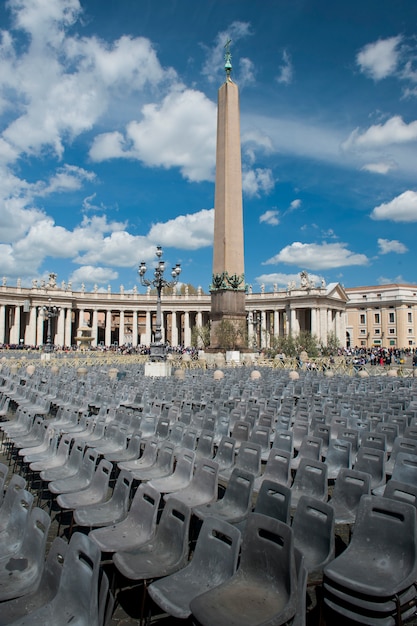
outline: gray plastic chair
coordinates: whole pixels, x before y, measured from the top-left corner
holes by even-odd
[[[156,530],[156,523],[161,496],[157,490],[151,487],[149,483],[142,483],[135,492],[127,517],[123,520],[110,526],[95,529],[89,532],[89,536],[98,546],[102,552],[107,553],[116,552],[117,550],[128,551],[149,541],[153,538]]]
[[[325,463],[312,459],[302,458],[291,488],[291,513],[294,513],[301,495],[310,495],[321,501],[327,501],[328,497],[327,467]]]
[[[66,492],[60,493],[57,498],[57,503],[60,508],[72,510],[82,506],[95,505],[102,503],[107,499],[111,474],[113,467],[111,463],[105,459],[101,459],[99,463],[93,472],[92,478],[87,487],[83,489],[80,485],[80,491],[70,492]]]
[[[222,498],[214,502],[192,508],[192,512],[200,519],[204,520],[208,517],[214,517],[228,522],[234,524],[246,519],[251,509],[252,494],[253,490],[254,476],[250,473],[236,467],[232,473],[225,491]]]
[[[75,475],[80,469],[84,457],[85,445],[78,443],[74,443],[68,457],[63,456],[60,460],[61,461],[59,465],[54,465],[40,472],[40,479],[44,482],[50,482],[54,480],[60,479]]]
[[[60,494],[78,491],[85,489],[90,485],[93,478],[98,457],[98,453],[92,448],[86,448],[79,470],[76,474],[68,476],[64,478],[54,480],[49,483],[48,486],[49,491],[53,494]]]
[[[220,441],[214,459],[219,465],[219,473],[230,468],[234,465],[235,461],[235,439],[231,437],[227,436],[223,436]]]
[[[258,493],[264,480],[269,479],[289,487],[292,483],[291,468],[290,469],[291,457],[290,452],[276,448],[272,448],[269,455],[263,474],[257,477],[254,482],[254,493]]]
[[[378,618],[389,620],[381,623],[397,623],[404,617],[403,610],[407,596],[415,597],[415,590],[414,586],[417,575],[416,517],[414,505],[383,497],[364,495],[361,500],[357,514],[355,529],[348,547],[324,568],[324,603],[337,614],[362,623],[369,623],[369,614],[373,615],[374,623],[378,623]]]
[[[208,517],[204,521],[199,533],[191,562],[185,567],[177,572],[152,583],[148,588],[149,594],[155,603],[165,612],[179,619],[187,619],[191,614],[190,603],[196,597],[227,580],[235,573],[239,554],[241,536],[238,530],[224,521]]]
[[[202,458],[213,458],[214,450],[214,432],[210,432],[208,429],[203,429],[200,434],[198,438],[197,445],[195,449],[195,454],[196,460]]]
[[[291,492],[290,488],[276,481],[275,481],[268,478],[263,481],[255,503],[254,512],[269,516],[288,524],[290,520],[290,512]]]
[[[299,466],[302,459],[311,459],[321,461],[321,452],[323,441],[321,438],[310,435],[306,435],[303,439],[299,448],[298,455],[291,460],[291,470],[297,470]]]
[[[385,458],[386,454],[384,450],[360,446],[357,455],[354,465],[354,469],[371,474],[371,492],[378,487],[385,486],[386,482],[385,465]]]
[[[118,475],[111,498],[103,503],[76,507],[73,513],[74,522],[79,526],[88,527],[90,528],[108,526],[120,522],[127,516],[129,505],[129,500],[131,487],[133,480],[132,474],[126,470],[122,470]]]
[[[354,469],[342,468],[339,473],[336,479],[329,504],[334,509],[335,519],[335,524],[354,524],[356,519],[357,510],[362,496],[371,494],[371,475]]]
[[[158,452],[158,447],[159,443],[157,439],[153,437],[149,439],[145,442],[143,451],[142,455],[138,458],[133,460],[119,462],[117,465],[120,470],[125,470],[132,471],[139,470],[152,467],[156,461]]]
[[[171,442],[167,440],[159,444],[155,461],[151,466],[147,467],[131,469],[129,470],[136,481],[145,481],[165,477],[171,475],[174,469],[174,455],[175,445]]]
[[[339,472],[342,468],[349,469],[352,467],[352,445],[350,441],[339,439],[330,439],[325,460],[328,470],[328,479],[333,480],[337,478]]]
[[[43,471],[64,465],[68,459],[72,441],[70,435],[62,435],[57,446],[55,453],[44,459],[31,462],[29,466],[33,472],[39,472]]]
[[[217,499],[218,493],[218,466],[216,462],[212,460],[203,458],[196,461],[194,474],[188,486],[181,490],[165,494],[163,497],[166,502],[173,498],[183,503],[191,509],[201,505],[213,502]]]
[[[235,463],[232,467],[223,470],[218,474],[222,482],[227,483],[234,468],[237,467],[250,472],[256,477],[261,474],[261,446],[258,444],[250,442],[242,442],[242,443],[235,458]]]
[[[272,445],[272,448],[275,448],[289,452],[292,457],[293,454],[293,435],[292,431],[284,430],[276,430]]]
[[[294,617],[297,605],[297,577],[295,561],[292,530],[287,524],[263,515],[253,513],[249,515],[242,543],[240,562],[236,573],[227,581],[193,599],[190,605],[192,615],[204,626],[252,626],[257,623],[266,626],[284,624]]]
[[[417,485],[412,485],[404,483],[392,479],[387,482],[383,495],[385,497],[399,500],[411,504],[417,509]]]
[[[23,596],[36,590],[40,582],[45,562],[45,552],[49,529],[51,522],[49,515],[42,509],[34,506],[30,512],[23,530],[23,537],[19,549],[8,556],[0,559],[0,602]]]
[[[24,602],[20,597],[2,602],[0,614],[0,626],[5,626],[24,616],[29,614],[51,601],[57,593],[61,576],[64,559],[68,544],[63,538],[56,537],[50,547],[40,581],[37,587],[31,593],[25,593]]]
[[[8,497],[9,487],[4,500],[3,505],[0,510],[0,560],[18,551],[22,543],[24,537],[24,533],[33,504],[34,497],[31,493],[24,489],[13,489],[10,493],[10,501]]]
[[[397,455],[400,453],[413,454],[417,456],[417,441],[400,436],[395,439],[389,458],[385,464],[385,471],[387,476],[391,476],[393,471],[396,460]]]
[[[116,463],[138,459],[140,455],[141,437],[141,433],[134,433],[126,442],[126,446],[122,450],[104,454],[105,458],[111,462]]]
[[[195,454],[192,450],[185,449],[181,452],[180,452],[177,458],[175,469],[172,475],[162,478],[156,478],[148,482],[155,489],[164,494],[177,492],[187,487],[191,482],[193,475],[194,468]]]
[[[0,507],[2,505],[5,489],[5,484],[8,474],[8,467],[6,464],[0,463]]]
[[[163,510],[153,538],[145,544],[129,551],[118,550],[113,556],[113,562],[120,573],[131,580],[145,580],[169,575],[184,567],[187,562],[189,549],[188,543],[189,539],[189,528],[191,516],[191,510],[183,503],[171,498],[166,504]]]
[[[58,591],[51,601],[36,610],[14,622],[15,626],[43,626],[50,624],[56,626],[66,626],[70,623],[79,626],[102,626],[99,621],[99,609],[98,605],[100,564],[100,552],[97,546],[86,536],[80,533],[73,533],[66,553],[59,584]]]
[[[334,513],[334,509],[328,504],[305,494],[300,499],[296,508],[292,523],[292,527],[294,538],[294,546],[304,555],[304,565],[307,569],[309,582],[318,582],[322,580],[324,566],[332,560],[335,556]]]

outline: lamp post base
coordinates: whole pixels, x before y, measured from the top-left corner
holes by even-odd
[[[144,375],[150,377],[170,377],[172,374],[172,366],[170,362],[163,360],[158,361],[149,361],[145,364],[145,368]]]
[[[150,343],[150,360],[155,362],[164,361],[166,360],[166,345],[160,342]]]

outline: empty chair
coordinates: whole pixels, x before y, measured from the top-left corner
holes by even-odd
[[[68,457],[63,453],[60,459],[60,464],[56,465],[48,466],[45,470],[41,470],[40,475],[40,479],[44,482],[49,482],[55,480],[64,478],[75,475],[79,470],[83,460],[85,448],[84,444],[74,443]]]
[[[101,459],[94,471],[91,481],[85,489],[81,487],[79,491],[62,493],[57,498],[57,504],[62,509],[73,509],[84,506],[102,503],[107,499],[110,478],[113,467],[111,463],[105,459]]]
[[[78,472],[65,478],[58,479],[51,481],[48,485],[49,491],[53,494],[57,494],[68,493],[78,491],[85,489],[90,485],[94,475],[98,454],[96,450],[92,448],[87,448],[85,452]]]
[[[297,456],[291,460],[291,469],[295,470],[300,466],[301,459],[306,458],[321,461],[321,450],[323,442],[321,438],[309,435],[306,435],[301,443]]]
[[[357,452],[359,447],[359,431],[357,430],[343,427],[339,427],[338,433],[337,434],[337,438],[351,442],[352,452],[352,458],[356,457]]]
[[[85,505],[76,507],[73,513],[74,520],[77,525],[92,528],[112,525],[117,523],[125,518],[128,512],[131,486],[133,481],[133,477],[131,473],[125,470],[121,470],[117,478],[111,498],[103,503]]]
[[[129,470],[136,481],[145,481],[165,477],[172,474],[174,467],[174,453],[175,447],[173,443],[169,441],[163,441],[159,446],[155,460],[150,466],[145,466],[142,468],[138,467]]]
[[[235,464],[231,467],[220,472],[219,477],[223,482],[227,482],[235,466],[241,468],[254,474],[255,477],[259,476],[261,472],[261,446],[258,444],[250,442],[242,442],[235,459]]]
[[[235,459],[235,439],[228,436],[223,436],[220,441],[217,450],[214,460],[218,463],[219,467],[219,473],[230,468],[234,465]]]
[[[70,452],[72,439],[69,435],[62,435],[60,439],[57,447],[54,453],[44,459],[30,462],[29,467],[34,472],[39,472],[56,467],[63,466],[67,460]]]
[[[356,515],[360,500],[363,495],[369,495],[371,492],[371,475],[354,469],[342,468],[337,476],[329,503],[334,510],[335,516],[335,524],[354,524],[356,519]]]
[[[385,451],[383,450],[360,446],[357,455],[354,465],[354,469],[367,473],[371,475],[371,492],[378,487],[385,485],[386,481],[385,466]]]
[[[293,436],[292,431],[280,430],[276,430],[272,445],[273,448],[279,448],[277,449],[288,451],[292,457],[293,453]]]
[[[140,433],[134,433],[131,437],[127,439],[126,446],[122,450],[110,452],[111,453],[107,452],[104,454],[105,458],[111,462],[116,463],[138,459],[140,455],[141,437]]]
[[[328,495],[327,467],[325,463],[312,459],[302,458],[291,488],[291,512],[295,511],[299,500],[302,495],[309,495],[314,496],[317,500],[327,501]]]
[[[271,428],[269,427],[258,425],[256,424],[253,428],[251,432],[248,440],[254,443],[258,443],[261,447],[261,460],[267,460],[269,453],[271,449]]]
[[[385,464],[385,471],[388,476],[392,475],[393,470],[396,460],[397,455],[401,452],[409,454],[413,454],[417,455],[417,440],[410,439],[399,436],[395,439],[389,458]]]
[[[401,623],[410,607],[406,600],[413,600],[411,615],[415,610],[415,590],[414,585],[417,574],[416,519],[415,508],[410,504],[384,497],[364,495],[361,499],[356,518],[355,530],[347,548],[324,568],[324,604],[336,614],[357,622],[367,624],[386,623]]]
[[[39,585],[44,567],[46,543],[51,520],[48,514],[42,509],[35,507],[31,509],[23,531],[23,536],[20,548],[5,558],[0,559],[0,598],[1,602],[22,596],[35,590]]]
[[[178,454],[174,472],[169,476],[153,479],[148,482],[161,493],[165,494],[170,493],[177,492],[187,487],[190,483],[193,476],[195,457],[195,452],[191,450],[185,449]]]
[[[352,445],[350,441],[339,439],[330,439],[325,460],[328,470],[328,479],[333,480],[337,478],[339,472],[342,468],[349,469],[352,467]]]
[[[80,626],[100,626],[98,602],[99,590],[100,552],[97,546],[86,536],[80,533],[73,533],[66,551],[57,593],[48,603],[15,621],[15,626],[44,626],[49,623],[58,626],[66,626],[71,623]]]
[[[13,489],[10,493],[10,500],[8,497],[8,493],[6,493],[5,499],[0,510],[0,559],[3,559],[18,551],[22,543],[26,526],[32,508],[34,496],[25,489]]]
[[[203,520],[209,517],[214,517],[228,522],[233,524],[244,520],[250,512],[254,479],[254,475],[235,467],[229,480],[225,491],[223,497],[215,502],[209,503],[195,507],[192,510],[194,515]]]
[[[324,423],[317,423],[314,427],[313,432],[313,436],[322,439],[321,453],[324,457],[327,453],[327,451],[330,440],[330,430],[331,430],[329,425]]]
[[[142,455],[138,458],[133,460],[127,461],[123,461],[118,463],[118,467],[121,471],[123,469],[131,471],[152,467],[152,465],[156,462],[158,451],[158,440],[155,438],[150,438],[145,442],[143,451]]]
[[[292,480],[290,462],[291,464],[291,457],[290,452],[276,448],[272,448],[269,455],[264,471],[261,475],[256,477],[254,483],[254,492],[258,493],[264,480],[269,479],[287,486],[291,485]]]
[[[0,614],[0,626],[5,626],[24,616],[29,614],[52,600],[58,591],[60,579],[66,551],[68,545],[66,541],[60,537],[56,537],[50,547],[39,583],[33,591],[24,593],[24,601],[19,597],[6,601],[2,602]]]
[[[328,504],[305,494],[299,500],[294,515],[292,523],[292,528],[294,536],[294,546],[301,552],[304,557],[304,565],[307,569],[309,582],[317,582],[322,579],[324,566],[334,558],[335,554],[334,515],[334,509]]]
[[[256,499],[254,510],[254,512],[272,517],[288,524],[290,520],[290,514],[291,492],[290,488],[275,481],[267,478],[263,481]],[[238,527],[242,530],[243,526],[240,524]]]
[[[148,483],[142,483],[136,491],[126,518],[119,522],[106,527],[95,529],[89,532],[89,536],[98,546],[102,552],[128,551],[151,540],[154,535],[156,528],[156,522],[161,496],[161,494]]]
[[[399,452],[396,457],[395,464],[392,471],[391,480],[402,482],[406,484],[417,485],[417,456],[414,454],[408,454],[404,452]],[[385,483],[384,483],[371,491],[376,495],[381,495],[384,493]]]
[[[386,438],[386,450],[389,454],[391,451],[395,440],[399,434],[399,425],[393,422],[379,422],[376,427],[376,433],[384,434]]]
[[[360,439],[360,446],[365,447],[372,448],[384,451],[387,449],[386,436],[385,434],[372,431],[370,432],[364,432]]]
[[[191,481],[188,486],[181,490],[169,493],[164,495],[164,500],[169,502],[169,499],[174,498],[191,508],[197,507],[203,504],[210,503],[217,499],[218,491],[218,466],[216,462],[212,460],[204,458],[196,461],[194,474]]]
[[[203,429],[200,434],[198,438],[197,445],[195,449],[195,454],[196,460],[202,458],[213,458],[214,448],[214,433],[207,430]]]
[[[231,432],[231,437],[235,438],[236,444],[236,449],[239,449],[242,442],[248,441],[250,433],[251,428],[249,422],[240,419],[236,421],[233,425]]]
[[[108,453],[116,452],[120,451],[125,448],[127,434],[127,430],[126,426],[117,424],[109,424],[106,429],[106,435],[104,439],[100,442],[96,442],[94,446],[98,450],[99,455],[103,456]]]
[[[413,505],[417,509],[417,485],[412,485],[403,483],[392,479],[387,482],[384,491],[383,496],[386,497],[403,501]]]
[[[191,562],[177,572],[152,583],[148,589],[149,594],[156,604],[170,615],[180,619],[187,619],[191,614],[190,603],[196,597],[227,580],[235,573],[239,554],[240,542],[240,532],[234,527],[224,521],[210,517],[205,519],[199,533]]]
[[[304,439],[309,433],[309,426],[308,422],[296,421],[293,426],[292,433],[293,431],[293,448],[298,452],[301,446]]]
[[[286,524],[270,517],[252,512],[248,518],[242,541],[240,562],[236,573],[225,582],[193,599],[190,605],[193,616],[204,626],[250,626],[254,624],[273,625],[284,624],[295,615],[297,603],[297,578],[295,562],[292,529]]]
[[[191,517],[191,510],[183,503],[171,498],[164,507],[154,537],[145,544],[129,551],[117,551],[113,556],[113,562],[118,570],[126,577],[132,580],[145,580],[169,575],[184,567],[188,559],[189,526]]]

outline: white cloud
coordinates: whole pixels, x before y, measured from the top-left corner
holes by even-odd
[[[291,201],[290,205],[287,211],[290,212],[296,210],[301,207],[302,201],[299,199],[293,199],[295,200]]]
[[[272,172],[269,168],[256,168],[256,169],[247,171],[242,173],[242,187],[244,192],[251,197],[257,197],[262,193],[269,194],[275,185]]]
[[[376,162],[374,163],[369,163],[362,166],[361,170],[379,174],[383,175],[387,174],[391,170],[397,169],[397,165],[392,162]]]
[[[417,222],[417,192],[411,190],[407,190],[389,202],[381,204],[374,208],[371,214],[371,218],[375,220],[383,220],[387,219],[396,222]]]
[[[402,254],[408,252],[408,248],[402,243],[397,240],[390,240],[379,238],[378,241],[379,250],[380,254],[387,254],[393,252],[393,253]]]
[[[293,69],[291,57],[287,50],[284,50],[282,56],[282,63],[279,68],[279,73],[276,79],[278,83],[289,84],[292,82],[293,76]]]
[[[289,274],[277,272],[278,273],[263,274],[255,278],[257,282],[260,285],[264,284],[265,286],[273,288],[274,285],[277,285],[278,290],[282,290],[287,288],[288,284],[294,282],[298,287],[300,284],[300,273],[289,273]],[[309,273],[309,279],[314,285],[319,286],[322,280],[322,276],[315,274]]]
[[[376,148],[387,145],[396,144],[402,144],[417,140],[417,120],[408,124],[404,122],[401,116],[394,116],[382,124],[373,125],[365,131],[361,132],[358,128],[353,131],[347,140],[342,146],[344,148]]]
[[[194,250],[212,245],[213,241],[214,225],[214,209],[204,209],[196,213],[192,214],[181,215],[164,223],[158,223],[153,225],[148,234],[149,240],[153,241],[158,245],[181,248],[182,249]]]
[[[265,262],[264,264],[274,264],[283,263],[307,268],[311,270],[320,270],[353,265],[366,265],[368,261],[367,257],[363,254],[358,254],[347,249],[347,244],[343,243],[338,243],[306,244],[299,242],[295,242],[285,247],[276,255]]]
[[[242,88],[255,82],[255,67],[253,63],[249,58],[244,57],[239,60],[239,71],[237,76],[236,81],[239,85]]]
[[[381,276],[377,279],[377,284],[381,285],[390,284],[403,284],[409,282],[404,279],[402,275],[398,275],[394,278]]]
[[[59,193],[77,190],[83,186],[83,182],[86,181],[92,182],[95,178],[95,173],[86,170],[80,167],[66,164],[64,166],[58,169],[55,175],[50,178],[49,182],[46,186],[38,185],[40,189],[36,194],[40,196],[45,196],[54,193]]]
[[[276,210],[268,210],[260,216],[259,221],[260,223],[264,223],[275,226],[279,224],[280,223],[279,216],[279,212]]]
[[[69,280],[72,282],[73,286],[81,286],[81,284],[85,284],[87,288],[94,285],[106,284],[118,278],[118,272],[108,267],[97,267],[89,265],[85,265],[75,270],[71,275]]]
[[[196,182],[213,179],[215,162],[216,124],[216,106],[201,92],[189,89],[175,90],[167,95],[160,104],[147,104],[142,108],[142,121],[133,121],[128,124],[125,137],[119,133],[107,133],[96,138],[90,151],[91,158],[95,160],[122,157],[139,159],[147,166],[170,168],[178,167],[185,178]]]
[[[361,71],[372,78],[376,81],[380,80],[394,73],[397,68],[399,60],[400,52],[399,46],[402,40],[402,36],[396,36],[385,39],[381,39],[375,42],[366,45],[357,53],[356,61]]]

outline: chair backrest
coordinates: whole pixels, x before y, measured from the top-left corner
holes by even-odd
[[[248,441],[250,433],[251,427],[250,423],[241,419],[239,419],[234,423],[232,428],[231,435],[237,442],[241,442]]]
[[[230,468],[234,464],[235,458],[235,439],[231,437],[227,436],[223,436],[220,441],[214,460],[218,463],[220,470]]]
[[[388,461],[386,462],[385,469],[387,474],[391,475],[394,467],[397,455],[402,452],[405,453],[417,455],[417,440],[406,438],[402,436],[398,436],[395,440]]]
[[[197,445],[195,450],[196,458],[200,458],[202,457],[209,458],[213,458],[214,446],[214,431],[205,430],[203,429],[199,435]]]
[[[15,500],[18,495],[22,493],[26,486],[26,479],[18,474],[12,474],[4,495],[3,500],[1,504],[0,511],[0,529],[3,528],[8,519],[12,509],[14,505]]]
[[[368,473],[371,475],[371,490],[383,484],[386,482],[385,467],[385,451],[379,449],[360,446],[357,455],[354,465],[354,469]]]
[[[392,472],[391,480],[394,480],[408,484],[417,485],[417,455],[401,452],[397,454]]]
[[[334,510],[330,505],[307,495],[303,495],[299,500],[294,515],[292,523],[292,527],[294,535],[294,545],[303,554],[305,559],[304,564],[308,571],[310,578],[320,578],[322,575],[323,568],[335,555]]]
[[[336,510],[336,523],[338,514],[342,509],[344,515],[347,511],[351,520],[355,519],[360,500],[363,495],[369,495],[371,490],[371,476],[367,473],[362,472],[351,468],[341,468],[335,481],[330,504]]]
[[[383,496],[389,498],[399,500],[413,505],[417,510],[417,485],[412,485],[404,483],[392,479],[387,482],[384,491]]]
[[[294,509],[300,497],[307,493],[321,500],[327,500],[328,494],[327,467],[325,463],[314,459],[302,458],[291,488],[291,508]]]
[[[254,512],[269,516],[288,524],[290,519],[290,512],[291,492],[289,487],[269,479],[264,479],[261,485],[255,504]]]
[[[262,453],[261,446],[258,444],[250,442],[243,442],[240,447],[238,452],[236,456],[236,461],[235,466],[253,473],[255,477],[261,474],[261,454]]]
[[[128,514],[129,519],[134,519],[144,528],[151,530],[155,530],[159,506],[161,498],[161,494],[148,483],[141,483],[135,492]]]
[[[222,501],[225,506],[235,509],[241,516],[250,512],[254,482],[254,478],[253,474],[244,470],[239,468],[234,468],[228,482]]]
[[[174,562],[182,561],[184,565],[188,557],[189,545],[189,531],[191,516],[191,510],[188,506],[172,497],[165,504],[156,531],[155,542],[158,546],[159,550],[165,550],[167,554],[167,560]]]
[[[292,431],[282,430],[276,430],[275,435],[273,442],[272,447],[287,451],[292,455],[293,451],[293,435]]]
[[[360,446],[386,451],[387,447],[386,436],[387,435],[373,431],[371,432],[365,432],[361,435],[360,440]]]
[[[292,481],[291,472],[291,455],[289,451],[278,449],[280,448],[272,448],[270,452],[266,463],[264,472],[262,476],[263,480],[267,478],[289,487]]]

